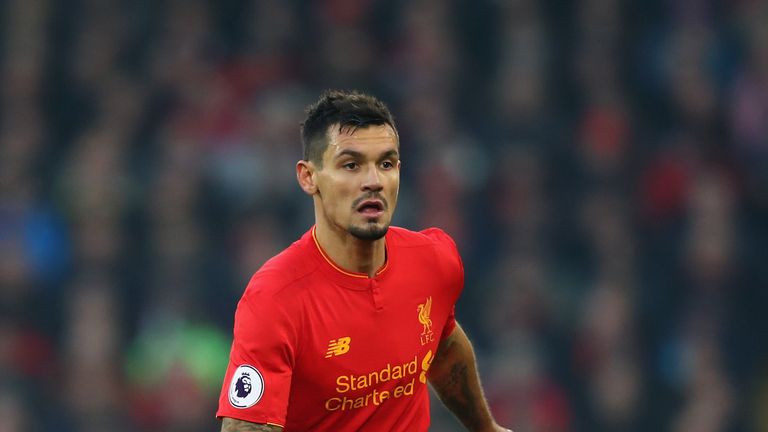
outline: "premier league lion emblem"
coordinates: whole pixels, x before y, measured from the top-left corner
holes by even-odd
[[[250,407],[256,404],[260,399],[264,391],[264,381],[262,376],[258,370],[252,366],[248,365],[240,365],[235,371],[232,377],[229,392],[229,400],[231,405],[236,408],[242,409]]]
[[[252,388],[250,376],[247,372],[244,372],[241,377],[237,380],[235,388],[237,393],[237,397],[244,398],[248,396],[251,392]]]

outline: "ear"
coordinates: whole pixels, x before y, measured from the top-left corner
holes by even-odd
[[[303,191],[309,195],[314,195],[318,192],[318,188],[315,179],[316,166],[311,161],[299,160],[296,165],[296,174],[298,182]]]

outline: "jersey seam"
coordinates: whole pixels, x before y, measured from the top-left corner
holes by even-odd
[[[299,335],[302,334],[305,327],[305,308],[304,301],[302,300],[299,306],[300,311],[299,315],[300,323],[299,328],[297,328],[294,337],[293,345],[295,348],[295,352],[292,367],[295,367],[296,361],[303,353],[303,345],[300,341]],[[312,270],[307,272],[306,274],[295,279],[285,284],[277,290],[275,294],[289,288],[291,286],[298,283],[304,279],[307,278],[320,271],[320,266],[316,265]]]
[[[300,307],[301,311],[300,316],[301,321],[299,328],[295,328],[293,338],[293,347],[295,347],[295,352],[292,361],[292,368],[295,366],[296,360],[303,352],[303,347],[299,341],[299,337],[305,325],[304,306],[303,301]],[[272,297],[293,285],[319,271],[319,266],[316,266],[315,268],[303,275],[283,284],[272,293]],[[251,312],[252,314],[257,315],[248,301],[247,300],[245,304]]]

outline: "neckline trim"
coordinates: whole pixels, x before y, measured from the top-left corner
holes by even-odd
[[[326,253],[318,241],[316,235],[316,226],[313,226],[311,230],[311,234],[315,245],[320,254],[329,265],[338,272],[347,276],[362,279],[368,279],[369,277],[367,273],[351,272],[346,270],[337,265]],[[374,275],[375,278],[380,275],[388,268],[389,262],[389,258],[387,257],[384,264]]]

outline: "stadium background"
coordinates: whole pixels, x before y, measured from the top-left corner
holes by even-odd
[[[756,1],[317,0],[209,1],[195,0],[5,0],[0,3],[0,429],[4,431],[217,431],[213,414],[229,347],[233,308],[251,273],[311,225],[311,203],[295,184],[293,167],[300,154],[298,127],[303,107],[327,87],[356,88],[378,94],[396,114],[402,141],[402,195],[396,222],[412,229],[438,225],[458,239],[468,278],[457,314],[475,342],[487,394],[498,419],[517,431],[768,431],[768,371],[765,310],[768,303],[768,2]],[[458,431],[454,419],[435,405],[433,431]]]

